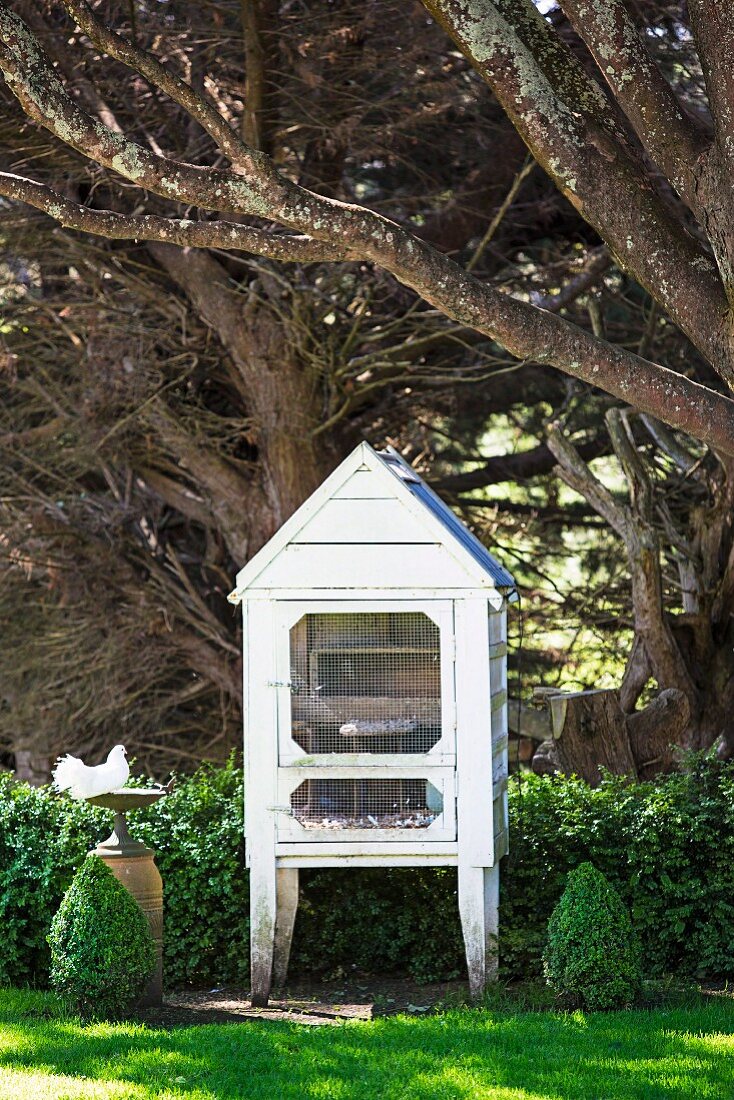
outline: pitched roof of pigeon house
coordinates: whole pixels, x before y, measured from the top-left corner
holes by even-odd
[[[300,595],[309,590],[425,590],[480,589],[501,598],[514,598],[516,585],[510,574],[393,448],[379,453],[364,441],[350,454],[237,575],[236,585],[228,600],[239,604],[247,591],[297,590]]]

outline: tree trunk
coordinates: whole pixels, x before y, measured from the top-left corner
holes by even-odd
[[[599,690],[552,696],[549,701],[553,734],[561,770],[566,774],[576,774],[594,787],[601,781],[601,767],[615,774],[626,774],[635,778],[637,771],[630,743],[625,716],[620,706],[617,693],[609,690]]]
[[[15,779],[26,782],[33,786],[41,786],[47,784],[51,777],[51,765],[48,755],[38,751],[18,749],[15,753]]]
[[[644,709],[627,716],[627,728],[630,745],[636,762],[639,778],[645,779],[660,773],[672,771],[676,762],[676,748],[681,744],[689,724],[690,710],[688,699],[683,691],[671,688],[663,691]]]
[[[235,291],[223,266],[205,251],[189,252],[169,245],[153,244],[148,247],[155,258],[184,291],[203,320],[215,331],[231,358],[229,366],[232,381],[248,410],[252,423],[252,442],[258,449],[258,467],[253,473],[255,493],[242,477],[242,512],[249,512],[250,543],[247,557],[260,547],[320,484],[337,458],[322,437],[317,448],[313,432],[320,422],[318,399],[320,379],[300,360],[288,329],[267,300],[275,291],[264,277],[251,284],[247,296]]]
[[[558,473],[606,520],[624,543],[631,580],[634,641],[620,689],[621,708],[628,716],[633,750],[641,777],[669,770],[675,762],[669,745],[695,750],[706,749],[717,743],[720,756],[734,756],[734,633],[731,625],[734,612],[734,462],[721,454],[703,466],[663,425],[638,417],[666,464],[681,471],[670,475],[667,493],[654,474],[648,438],[642,437],[635,412],[614,408],[605,415],[610,438],[628,484],[628,503],[623,503],[601,483],[555,423],[549,429],[548,446],[559,462]],[[669,560],[677,560],[681,611],[672,615],[665,604],[670,598],[663,585],[663,546]],[[661,693],[646,711],[634,713],[636,702],[652,678]],[[683,485],[697,503],[682,512],[670,492]]]
[[[690,710],[685,692],[668,688],[659,694],[647,707],[630,715],[625,715],[616,690],[597,690],[566,694],[545,693],[541,696],[550,708],[553,739],[542,743],[533,759],[532,767],[535,774],[575,774],[593,786],[600,784],[602,768],[613,774],[645,779],[673,768],[676,762],[676,751],[689,724]]]

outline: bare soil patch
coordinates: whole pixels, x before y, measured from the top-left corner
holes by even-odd
[[[460,981],[418,984],[407,979],[385,979],[354,978],[328,981],[293,982],[283,991],[273,996],[267,1008],[254,1008],[250,1003],[248,990],[234,987],[172,992],[165,995],[162,1008],[141,1010],[135,1015],[151,1026],[172,1027],[257,1020],[286,1020],[308,1025],[335,1025],[351,1020],[370,1020],[382,1015],[405,1013],[419,1015],[429,1013],[442,1003],[461,1003],[467,996],[466,984]]]

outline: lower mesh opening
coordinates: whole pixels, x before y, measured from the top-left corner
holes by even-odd
[[[423,779],[317,779],[304,781],[291,795],[291,808],[294,817],[306,828],[330,829],[414,829],[427,828],[443,811],[442,797],[434,785]]]

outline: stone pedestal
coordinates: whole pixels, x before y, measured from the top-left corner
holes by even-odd
[[[147,988],[138,1002],[141,1006],[160,1006],[162,1002],[163,895],[161,877],[154,861],[154,852],[132,838],[128,832],[124,813],[118,810],[115,814],[115,826],[112,835],[96,847],[93,853],[105,861],[115,876],[136,900],[147,918],[156,947],[156,966]]]

